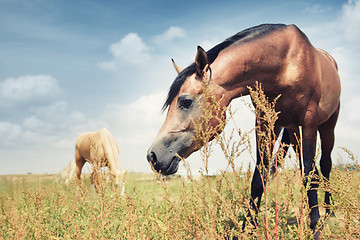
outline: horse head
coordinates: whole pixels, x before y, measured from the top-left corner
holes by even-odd
[[[188,66],[188,70],[193,66],[193,70],[186,76],[182,76],[185,78],[179,88],[177,93],[169,103],[168,110],[165,121],[159,131],[158,135],[147,153],[147,158],[154,169],[162,174],[167,175],[176,173],[181,158],[186,158],[199,149],[206,141],[197,141],[202,132],[214,132],[207,141],[212,139],[217,133],[222,130],[219,126],[220,122],[218,118],[219,111],[211,111],[211,117],[205,120],[204,116],[206,111],[206,104],[212,102],[220,101],[221,97],[215,92],[211,97],[206,94],[207,87],[214,86],[211,76],[211,71],[210,66],[206,52],[199,46],[195,59],[195,64]],[[180,77],[184,70],[180,67],[173,62],[174,66]],[[226,114],[221,114],[220,118],[224,118]]]

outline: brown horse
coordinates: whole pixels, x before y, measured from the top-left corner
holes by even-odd
[[[75,154],[76,174],[78,179],[81,180],[81,172],[84,165],[87,162],[100,168],[103,167],[109,167],[111,173],[115,178],[115,183],[123,186],[124,181],[127,170],[121,173],[119,163],[119,150],[117,144],[115,140],[109,131],[104,128],[96,132],[87,132],[82,134],[77,138],[75,148]],[[92,183],[97,184],[96,173],[94,172],[96,167],[94,167],[94,171],[92,173]]]
[[[314,180],[313,171],[318,174],[314,159],[316,148],[317,131],[320,133],[322,155],[320,161],[321,171],[324,177],[329,179],[332,164],[331,155],[334,143],[334,129],[338,117],[340,105],[340,81],[335,60],[329,54],[322,50],[314,48],[304,33],[294,25],[272,24],[266,24],[244,30],[229,38],[206,52],[199,46],[194,63],[183,69],[174,64],[178,74],[170,89],[163,109],[169,108],[165,121],[147,154],[147,158],[155,170],[167,175],[177,172],[180,156],[185,158],[200,148],[195,142],[193,121],[202,116],[203,112],[201,107],[204,103],[202,96],[204,89],[204,76],[210,79],[210,83],[213,87],[215,96],[222,106],[227,107],[233,99],[249,94],[248,86],[253,87],[257,82],[261,84],[263,91],[270,101],[281,95],[276,104],[275,110],[280,112],[275,125],[275,133],[278,135],[283,127],[289,134],[289,138],[296,150],[300,148],[296,140],[300,135],[299,125],[302,129],[302,154],[305,179],[310,178],[311,189],[307,192],[309,202],[311,223],[310,227],[314,232],[319,218],[317,191],[318,183]],[[258,212],[264,187],[261,178],[264,171],[256,166],[251,186],[251,206]],[[330,201],[330,193],[326,191],[325,202],[329,207]],[[257,148],[257,165],[261,164],[258,146]],[[263,159],[266,168],[271,159]],[[256,121],[256,125],[261,128],[263,123]],[[219,121],[211,121],[215,128]],[[259,199],[256,206],[255,199]],[[328,214],[331,209],[326,208]]]

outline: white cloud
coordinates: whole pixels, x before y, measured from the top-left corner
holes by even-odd
[[[305,7],[304,10],[305,12],[310,14],[313,16],[320,16],[324,14],[326,14],[333,10],[333,6],[328,4],[329,3],[319,4],[314,2],[316,1],[312,1],[308,2],[302,1],[301,4]]]
[[[139,97],[139,99],[131,103],[126,105],[108,104],[105,109],[103,114],[105,122],[117,129],[120,137],[126,139],[129,137],[135,132],[140,132],[147,131],[147,129],[152,128],[159,126],[161,119],[161,107],[165,99],[166,93],[164,92],[159,92]]]
[[[350,42],[360,42],[360,0],[348,0],[348,2],[347,3],[343,5],[342,20],[342,26],[345,30],[346,34],[347,37]]]
[[[201,47],[206,51],[210,50],[213,47],[219,43],[219,41],[214,41],[204,40],[206,41],[202,41],[200,44]]]
[[[61,89],[58,84],[57,80],[51,76],[47,75],[30,75],[17,78],[9,78],[4,81],[0,83],[0,102],[19,102],[43,99],[49,98],[53,98],[61,93]]]
[[[37,128],[37,131],[41,132],[44,134],[52,134],[58,138],[55,139],[60,139],[63,137],[67,137],[71,135],[77,135],[83,132],[88,131],[94,131],[98,129],[96,128],[101,128],[104,124],[101,120],[101,115],[97,115],[97,120],[91,117],[78,110],[73,110],[69,107],[67,102],[63,101],[58,101],[48,105],[36,108],[32,111],[36,117],[31,118],[27,119],[24,123],[30,126],[44,122],[43,128]]]
[[[357,95],[352,98],[344,104],[343,109],[341,109],[341,112],[345,121],[351,126],[358,126],[360,125],[360,111],[357,111],[358,107],[359,109],[360,95]],[[360,128],[358,127],[359,129],[360,132]]]
[[[78,123],[81,122],[85,122],[88,118],[88,116],[87,116],[83,113],[79,111],[72,111],[69,116],[69,119],[72,119],[70,120]]]
[[[112,61],[102,62],[97,65],[102,69],[107,70],[115,70],[119,67],[120,68],[125,64],[135,65],[142,64],[146,62],[151,59],[150,52],[150,47],[139,37],[137,33],[129,33],[123,38],[118,42],[114,43],[110,45],[109,49],[112,54],[114,58]]]
[[[7,136],[8,139],[14,139],[19,136],[19,135],[21,131],[21,127],[18,125],[7,122],[0,122],[0,135],[3,136]]]
[[[37,115],[37,116],[45,120],[45,121],[52,122],[55,120],[53,119],[63,119],[65,114],[66,114],[67,108],[67,103],[64,101],[57,101],[45,106],[37,107],[31,110]]]
[[[2,146],[15,145],[17,141],[16,141],[21,134],[22,129],[21,128],[19,125],[8,122],[0,122],[0,142]]]
[[[33,130],[37,129],[41,129],[42,128],[46,125],[44,121],[40,120],[38,117],[34,116],[29,116],[31,117],[27,117],[24,121],[23,126],[28,129],[33,129]]]
[[[169,29],[162,34],[155,37],[154,39],[155,43],[159,44],[163,44],[164,43],[169,42],[177,38],[184,38],[186,35],[186,31],[183,29],[179,27],[175,26],[171,26]]]
[[[115,138],[118,144],[120,152],[120,165],[138,171],[149,171],[150,169],[146,162],[146,153],[161,126],[164,119],[164,114],[161,114],[161,107],[165,99],[166,95],[165,91],[159,92],[141,96],[135,101],[126,105],[108,104],[101,115],[104,121]]]
[[[357,66],[358,62],[358,51],[354,51],[354,49],[348,45],[344,47],[339,47],[329,51],[336,61],[337,61],[339,72],[341,82],[342,94],[341,98],[343,102],[349,100],[356,95],[359,91],[359,80],[360,82],[359,76],[360,72]]]
[[[129,33],[122,39],[119,42],[111,44],[109,48],[113,55],[117,58],[123,57],[124,58],[128,58],[132,61],[132,58],[146,58],[148,57],[148,53],[150,49],[136,33]]]

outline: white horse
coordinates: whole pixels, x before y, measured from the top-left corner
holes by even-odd
[[[66,182],[69,182],[69,179],[76,176],[80,181],[81,177],[81,173],[83,166],[87,162],[94,166],[91,179],[93,184],[98,184],[98,178],[97,180],[96,170],[103,167],[108,167],[110,171],[111,175],[113,175],[115,179],[115,183],[121,187],[124,192],[125,184],[125,177],[127,172],[127,168],[125,171],[121,172],[119,162],[119,150],[116,142],[114,138],[109,131],[104,128],[96,132],[87,132],[82,134],[77,138],[75,148],[75,161],[73,161],[64,169],[60,175],[65,177],[67,176]]]

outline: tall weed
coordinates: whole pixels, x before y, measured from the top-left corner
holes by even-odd
[[[113,178],[99,166],[94,166],[94,179],[97,184],[94,190],[90,177],[86,176],[80,181],[71,181],[68,186],[57,181],[55,176],[38,177],[29,175],[20,177],[0,177],[0,239],[7,239],[312,239],[312,232],[309,226],[307,196],[301,172],[297,168],[299,160],[298,156],[292,156],[294,168],[288,168],[284,165],[285,153],[281,150],[273,154],[270,150],[275,143],[272,139],[273,127],[277,114],[274,110],[274,102],[270,104],[259,86],[253,89],[252,100],[256,102],[255,113],[267,120],[267,128],[245,132],[238,128],[228,133],[219,133],[226,124],[222,114],[227,111],[228,121],[232,121],[232,109],[222,109],[212,94],[211,83],[206,90],[209,95],[203,118],[195,122],[199,144],[206,144],[200,151],[204,165],[203,174],[198,178],[193,176],[186,160],[182,161],[188,170],[188,178],[165,177],[155,174],[146,174],[128,173],[126,177],[126,189],[125,194],[114,182]],[[351,164],[344,167],[334,167],[329,182],[319,175],[319,198],[323,239],[360,239],[360,173],[359,160],[348,150],[343,148]],[[242,231],[242,221],[249,221],[248,212],[254,213],[249,204],[252,171],[238,168],[244,153],[253,149],[248,135],[260,130],[264,131],[260,146],[262,154],[272,154],[274,161],[280,163],[282,170],[272,175],[265,169],[263,178],[267,183],[255,226],[249,223]],[[228,164],[228,171],[221,171],[221,175],[209,176],[208,163],[211,159],[214,144],[219,145]],[[325,207],[322,203],[325,189],[332,193],[333,202],[331,208],[336,216],[325,216]],[[215,116],[220,124],[217,128],[202,128],[213,120],[213,111],[222,113]]]

